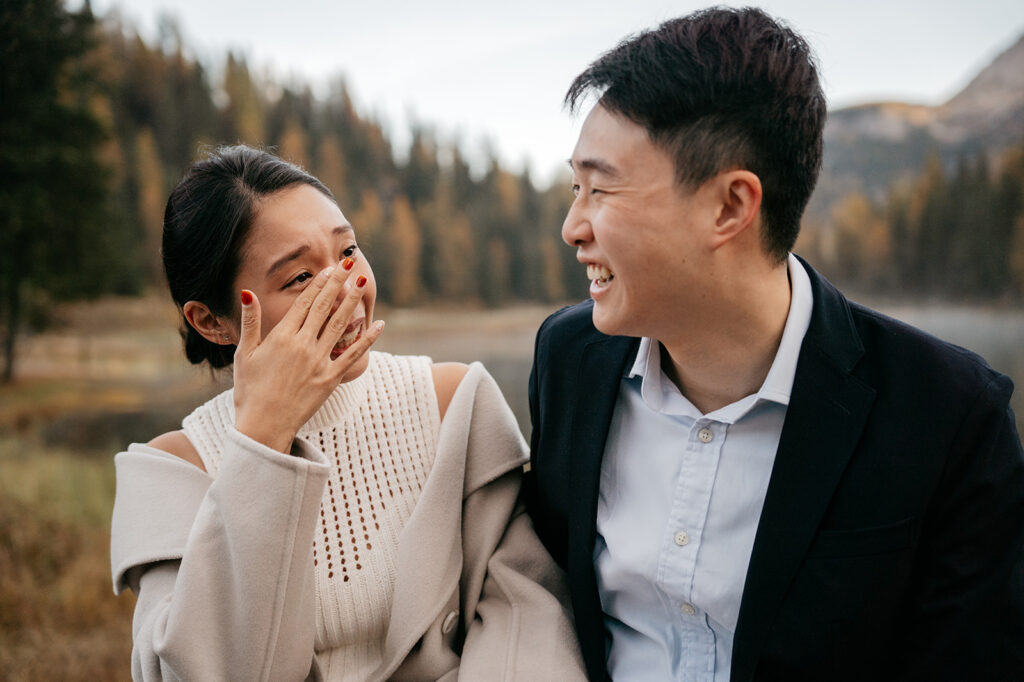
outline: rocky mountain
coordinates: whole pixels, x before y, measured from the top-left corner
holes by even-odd
[[[984,69],[959,93],[940,106],[925,106],[894,102],[872,103],[831,111],[825,129],[825,150],[822,174],[808,209],[808,218],[820,220],[825,218],[834,203],[851,191],[860,191],[874,199],[882,199],[893,182],[903,177],[918,175],[930,153],[938,153],[947,164],[953,164],[961,157],[984,153],[995,159],[1010,147],[1024,140],[1024,40],[1024,35]]]

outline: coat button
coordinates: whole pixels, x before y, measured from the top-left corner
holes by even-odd
[[[458,619],[458,611],[451,611],[446,616],[441,627],[441,633],[447,635],[454,629]]]

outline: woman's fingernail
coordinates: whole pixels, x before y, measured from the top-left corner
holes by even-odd
[[[330,266],[322,270],[320,274],[321,278],[325,280],[330,277],[334,269],[334,266]]]
[[[253,299],[253,294],[248,290],[243,289],[241,292],[240,297],[242,305],[248,306],[252,303]]]
[[[346,258],[341,263],[342,267],[346,270],[351,270],[354,264],[354,260],[351,258]]]
[[[367,279],[364,275],[360,275],[357,279],[356,282],[356,286],[361,288],[362,287],[366,284],[367,280]]]
[[[374,326],[376,331],[379,332],[383,329],[385,325],[385,321],[383,320],[379,320],[375,322]]]

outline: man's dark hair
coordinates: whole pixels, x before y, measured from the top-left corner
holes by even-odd
[[[816,182],[821,163],[826,106],[811,48],[800,35],[757,9],[712,8],[678,18],[627,39],[592,63],[570,86],[564,102],[575,112],[583,95],[595,90],[600,96],[599,105],[646,128],[653,143],[674,157],[678,184],[693,190],[722,171],[739,168],[754,172],[762,182],[762,241],[766,251],[782,262],[797,240],[800,218]]]
[[[162,245],[162,254],[165,271],[172,297],[180,309],[190,300],[202,301],[214,314],[227,315],[233,313],[236,304],[232,291],[239,270],[242,253],[261,200],[282,190],[301,184],[310,185],[334,202],[333,194],[316,177],[264,150],[238,145],[218,148],[205,159],[192,164],[170,195],[165,209]],[[207,361],[213,369],[232,365],[235,346],[214,344],[202,336],[183,318],[182,334],[187,358],[195,365]]]

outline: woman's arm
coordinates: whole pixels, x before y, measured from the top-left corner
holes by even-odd
[[[299,440],[292,456],[275,451],[233,431],[215,481],[193,467],[160,451],[138,446],[116,457],[118,489],[112,526],[112,558],[115,569],[115,591],[130,587],[138,596],[133,624],[133,677],[138,680],[213,679],[277,680],[306,678],[312,665],[315,620],[312,575],[312,547],[314,530],[329,466],[321,453]]]
[[[469,626],[460,665],[459,678],[497,680],[587,680],[572,621],[572,613],[565,575],[550,556],[538,538],[523,504],[517,500],[522,480],[521,470],[513,470],[474,493],[464,503],[464,518],[468,519],[464,541],[468,551],[477,552],[491,550],[472,621]],[[499,514],[509,519],[505,527],[495,523]]]
[[[520,499],[526,448],[515,419],[495,381],[483,371],[472,401],[453,401],[447,418],[470,419],[471,424],[466,442],[466,493],[463,503],[463,555],[462,598],[467,631],[458,676],[463,679],[500,680],[553,679],[568,681],[586,679],[573,626],[566,577],[541,543]]]

